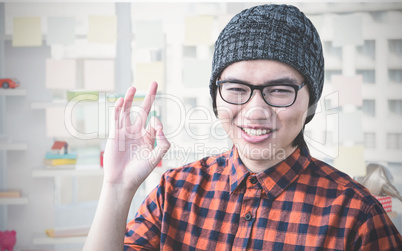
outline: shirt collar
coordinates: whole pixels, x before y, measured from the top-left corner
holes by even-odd
[[[230,193],[233,193],[236,188],[240,185],[244,178],[246,178],[249,174],[249,172],[246,167],[245,167],[238,154],[237,148],[234,145],[230,154],[229,161],[228,161],[230,169]]]
[[[296,180],[309,164],[311,159],[307,146],[303,146],[297,148],[293,153],[284,160],[273,166],[265,171],[258,174],[256,176],[258,180],[268,197],[273,200],[280,194],[295,180]],[[244,179],[248,177],[250,173],[244,165],[239,156],[236,147],[233,147],[229,157],[230,177],[230,192],[233,193],[237,187],[241,184]]]

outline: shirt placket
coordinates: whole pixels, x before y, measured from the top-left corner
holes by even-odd
[[[233,250],[246,250],[248,245],[250,245],[250,239],[252,228],[256,218],[257,208],[259,207],[261,192],[261,187],[258,183],[257,177],[253,175],[248,177],[246,181],[246,185],[242,202],[239,223],[239,227],[236,233]]]

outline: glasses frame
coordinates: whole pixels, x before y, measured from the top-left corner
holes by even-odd
[[[295,102],[297,98],[298,91],[303,88],[306,84],[303,81],[301,85],[293,84],[274,84],[258,85],[258,86],[246,83],[241,81],[231,80],[222,80],[218,81],[217,79],[216,83],[221,99],[230,104],[238,105],[242,105],[248,103],[252,96],[253,96],[254,90],[259,90],[263,99],[265,103],[273,107],[288,107],[292,106]],[[271,86],[288,86],[292,87],[295,91],[295,95],[294,99],[292,103],[288,105],[275,105],[271,104],[264,98],[263,91],[264,88]],[[230,102],[224,99],[221,92],[221,86],[225,83],[234,83],[241,84],[247,86],[251,89],[251,93],[248,99],[244,102],[240,103],[236,103]]]

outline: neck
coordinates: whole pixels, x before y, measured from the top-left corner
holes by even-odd
[[[288,149],[284,150],[285,149],[280,149],[277,151],[273,150],[272,153],[266,156],[248,156],[244,155],[240,149],[236,146],[240,158],[245,166],[250,172],[255,173],[259,173],[264,171],[270,168],[284,160],[294,152],[297,148],[298,147],[292,147]]]

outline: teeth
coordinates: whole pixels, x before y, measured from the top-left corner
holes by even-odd
[[[248,134],[252,136],[260,136],[268,133],[271,132],[271,131],[263,129],[264,130],[259,129],[255,130],[256,129],[244,128],[242,129]]]

